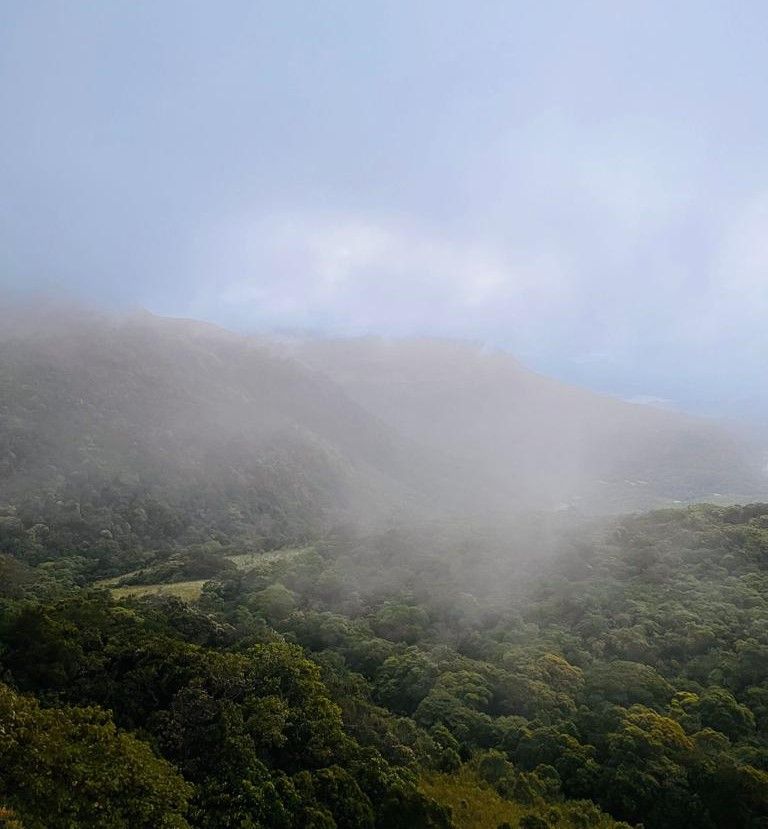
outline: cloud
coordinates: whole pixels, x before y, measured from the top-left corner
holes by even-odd
[[[768,343],[768,330],[764,324],[768,310],[768,193],[757,193],[728,211],[719,226],[713,229],[712,254],[707,267],[699,274],[695,286],[679,298],[678,323],[673,334],[681,344],[695,349],[718,348],[723,359],[732,359],[737,352],[743,360],[750,353],[763,353]],[[733,352],[729,349],[740,344],[748,346],[746,351]]]
[[[508,348],[534,367],[628,394],[657,390],[664,398],[673,392],[672,375],[680,386],[709,382],[707,371],[722,374],[737,353],[742,362],[768,344],[762,321],[768,308],[768,196],[719,189],[710,175],[710,145],[687,128],[627,117],[586,124],[556,114],[533,120],[516,130],[504,130],[466,156],[453,181],[448,175],[429,190],[429,209],[366,206],[366,199],[356,199],[356,210],[339,209],[331,192],[327,209],[318,210],[288,198],[284,209],[243,207],[202,235],[194,256],[197,288],[183,312],[242,329],[307,329],[335,335],[381,334],[465,337]]]
[[[316,214],[305,212],[286,212],[234,219],[218,229],[206,242],[199,266],[204,274],[216,272],[215,285],[206,275],[193,301],[192,312],[215,309],[216,315],[283,326],[330,328],[337,333],[354,334],[369,332],[405,335],[419,333],[473,335],[497,327],[528,326],[532,317],[559,314],[568,305],[571,282],[565,264],[554,255],[530,251],[506,251],[493,245],[431,233],[413,223],[340,214]]]
[[[674,401],[669,399],[653,395],[643,394],[639,394],[626,398],[626,401],[634,404],[650,406],[657,408],[668,409],[674,409],[675,407]]]
[[[734,217],[725,232],[716,266],[712,290],[714,298],[753,316],[758,315],[762,317],[768,309],[768,193],[761,193],[748,202]]]

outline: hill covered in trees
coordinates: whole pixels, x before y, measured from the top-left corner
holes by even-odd
[[[441,474],[417,447],[399,438],[347,397],[323,375],[308,370],[263,343],[202,324],[160,319],[144,313],[123,319],[72,310],[65,313],[28,312],[10,319],[0,335],[0,500],[35,513],[46,526],[48,514],[68,512],[77,524],[99,514],[94,523],[120,541],[156,544],[170,538],[192,540],[224,534],[260,539],[267,545],[314,534],[338,520],[375,520],[405,501],[427,503],[428,484]]]
[[[243,337],[208,325],[141,314],[121,318],[70,309],[7,310],[0,329],[0,499],[42,524],[68,510],[76,523],[92,519],[115,538],[154,545],[171,538],[197,541],[219,536],[259,538],[267,547],[311,537],[344,520],[375,527],[426,516],[507,514],[518,509],[569,507],[595,514],[706,499],[759,500],[767,490],[763,451],[713,423],[572,389],[524,370],[513,358],[459,343],[362,341],[290,343]]]

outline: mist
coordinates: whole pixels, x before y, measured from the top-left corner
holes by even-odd
[[[759,3],[462,2],[114,2],[100,4],[8,1],[0,32],[0,364],[0,829],[757,829],[768,826],[768,330],[767,8]]]
[[[90,480],[91,487],[125,480],[149,490],[166,485],[191,493],[198,486],[223,502],[225,494],[266,500],[267,523],[279,515],[328,527],[340,522],[382,527],[392,521],[416,523],[459,514],[467,520],[499,523],[528,510],[555,510],[590,516],[704,501],[726,503],[760,500],[768,484],[761,444],[745,430],[651,405],[627,402],[563,384],[533,372],[505,351],[456,340],[410,339],[247,336],[195,321],[157,317],[149,313],[117,314],[40,301],[7,309],[0,346],[4,376],[9,444],[25,448],[8,460],[2,490],[16,494]]]

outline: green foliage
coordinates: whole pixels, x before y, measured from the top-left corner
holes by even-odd
[[[439,674],[438,666],[423,652],[415,648],[409,648],[403,652],[389,657],[384,661],[378,672],[376,680],[376,691],[378,699],[386,706],[399,713],[412,714],[434,686]]]
[[[762,553],[768,507],[733,510],[700,507],[567,528],[560,553],[538,562],[502,559],[496,539],[472,547],[402,532],[361,538],[342,532],[307,548],[235,554],[235,567],[217,544],[157,555],[142,570],[123,573],[122,581],[140,581],[163,566],[168,591],[186,584],[176,579],[198,565],[214,574],[194,605],[165,594],[115,600],[108,590],[82,587],[96,572],[87,556],[67,556],[34,564],[34,557],[0,559],[8,580],[0,606],[0,660],[8,697],[28,715],[60,781],[75,773],[65,763],[87,744],[101,746],[83,759],[82,773],[103,787],[113,810],[126,809],[115,782],[128,774],[128,792],[143,771],[162,793],[153,799],[139,791],[132,800],[131,825],[162,825],[152,808],[201,828],[370,827],[374,829],[522,826],[609,827],[622,820],[651,829],[753,829],[768,820],[768,574]],[[0,800],[26,826],[42,825],[42,810],[80,809],[79,825],[125,825],[90,821],[97,798],[76,805],[81,786],[50,786],[38,812],[30,792],[46,769],[20,741],[13,754],[17,776],[4,776]],[[128,758],[114,775],[108,770],[122,752]],[[486,581],[491,559],[499,565],[491,584]],[[53,742],[77,747],[53,751]]]
[[[132,827],[179,829],[189,826],[184,817],[192,790],[169,763],[155,756],[148,745],[117,729],[107,713],[97,708],[40,708],[36,701],[13,693],[6,685],[0,685],[0,798],[12,807],[27,829],[67,829],[72,826],[113,828]]]
[[[236,652],[201,647],[184,641],[185,635],[201,638],[195,611],[187,611],[188,619],[179,619],[179,606],[171,604],[138,613],[115,606],[103,595],[79,596],[49,606],[19,606],[4,621],[5,664],[17,684],[53,701],[80,701],[109,707],[122,727],[141,728],[164,757],[196,788],[190,804],[190,820],[198,827],[230,827],[235,819],[252,826],[303,827],[305,820],[331,826],[367,825],[373,818],[386,822],[388,813],[408,809],[425,811],[424,826],[442,827],[446,822],[433,816],[412,780],[387,764],[376,750],[364,756],[363,748],[345,733],[340,707],[330,699],[318,666],[304,658],[300,648],[278,641],[243,646]]]
[[[264,615],[267,620],[273,622],[278,622],[287,618],[296,607],[296,598],[294,593],[280,583],[275,583],[253,594],[249,602],[248,607]]]

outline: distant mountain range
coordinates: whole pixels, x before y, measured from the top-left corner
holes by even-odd
[[[278,525],[287,536],[344,520],[388,521],[398,516],[501,512],[528,509],[576,508],[589,512],[628,510],[682,500],[757,500],[767,491],[762,452],[748,441],[714,423],[569,387],[526,370],[513,357],[457,342],[428,340],[273,341],[237,335],[206,324],[139,314],[124,317],[49,309],[6,312],[0,333],[0,503],[35,498],[55,499],[86,491],[92,503],[104,486],[126,493],[150,492],[198,511],[207,524],[233,520],[268,534]]]

